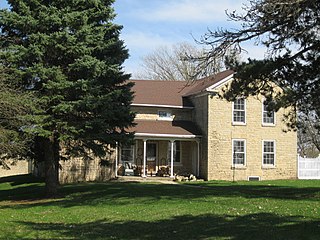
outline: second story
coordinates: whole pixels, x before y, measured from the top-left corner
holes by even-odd
[[[257,96],[245,98],[239,98],[233,102],[229,102],[219,97],[219,92],[233,80],[234,71],[224,71],[213,76],[198,80],[191,83],[183,81],[166,81],[144,80],[132,80],[135,84],[133,90],[136,94],[131,108],[136,112],[136,120],[171,121],[186,121],[193,122],[201,131],[204,137],[207,137],[208,132],[212,137],[212,132],[225,132],[225,134],[241,132],[251,132],[262,131],[274,132],[279,134],[285,130],[286,126],[283,120],[283,116],[287,110],[281,109],[277,112],[270,111],[263,96]]]
[[[188,90],[189,88],[184,81],[167,81],[145,80],[132,80],[135,84],[133,88],[135,95],[134,100],[132,104],[132,109],[136,114],[136,120],[146,120],[169,121],[192,121],[192,115],[194,107],[192,103],[189,99],[184,97],[184,95]]]

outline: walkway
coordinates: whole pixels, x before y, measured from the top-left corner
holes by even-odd
[[[137,176],[118,176],[118,178],[113,181],[124,182],[151,182],[167,184],[177,184],[177,182],[173,181],[175,179],[168,177],[149,177],[145,178]]]

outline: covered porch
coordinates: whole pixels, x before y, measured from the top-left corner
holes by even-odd
[[[129,146],[119,146],[118,151],[118,157],[116,163],[116,172],[118,176],[133,176],[150,177],[154,176],[163,177],[169,177],[173,178],[176,174],[181,175],[192,174],[196,176],[200,175],[199,171],[200,167],[200,142],[201,136],[197,128],[192,122],[182,121],[149,121],[137,121],[137,125],[134,129],[135,135],[134,144]]]

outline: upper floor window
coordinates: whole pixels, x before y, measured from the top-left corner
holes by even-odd
[[[164,120],[172,120],[172,113],[167,111],[158,111],[158,118]]]
[[[239,98],[233,102],[233,123],[236,124],[245,124],[246,122],[246,102],[244,98]]]
[[[233,166],[241,165],[245,166],[246,152],[246,141],[241,139],[235,139],[237,140],[233,140],[232,145],[232,149],[233,155],[232,160],[233,158]]]
[[[268,109],[268,105],[266,101],[264,101],[263,104],[262,122],[265,125],[274,125],[275,123],[275,112],[273,111],[269,111]]]
[[[275,164],[275,141],[271,140],[272,141],[268,140],[270,141],[263,141],[263,165],[269,165],[274,166]]]

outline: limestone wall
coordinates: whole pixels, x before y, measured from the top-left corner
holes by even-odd
[[[115,178],[115,167],[116,153],[115,149],[109,148],[106,155],[103,159],[97,158],[92,157],[92,159],[76,158],[74,157],[64,161],[60,159],[60,166],[61,166],[59,174],[59,182],[63,184],[68,183],[80,182],[91,181],[106,181]]]
[[[25,160],[7,160],[6,163],[8,165],[10,169],[4,169],[1,165],[0,168],[0,177],[3,177],[17,175],[27,174],[31,173],[32,163],[31,161]]]
[[[208,106],[209,96],[207,95],[202,95],[200,96],[196,96],[191,98],[192,102],[194,106],[192,118],[193,118],[193,122],[195,122],[200,129],[202,133],[202,136],[200,140],[200,177],[206,179],[208,179]]]
[[[61,184],[70,183],[80,182],[97,181],[106,181],[111,179],[115,177],[114,172],[115,166],[113,161],[106,166],[102,166],[99,159],[90,160],[76,159],[73,159],[65,161],[60,161],[61,167],[59,174],[59,181]]]
[[[208,150],[208,179],[234,180],[247,180],[249,176],[259,176],[261,180],[280,179],[292,179],[297,177],[297,136],[295,131],[285,132],[287,128],[283,121],[283,109],[276,113],[276,124],[273,126],[264,126],[262,123],[262,103],[261,98],[253,97],[248,98],[246,102],[246,125],[238,126],[232,124],[232,103],[214,97],[209,99],[209,111]],[[244,167],[232,169],[232,139],[246,139],[246,163]],[[264,167],[262,163],[262,140],[274,140],[276,144],[276,155],[275,166],[271,167]]]

